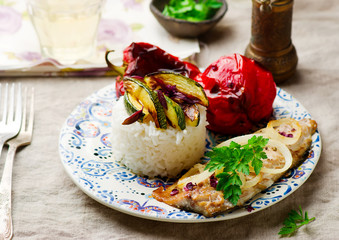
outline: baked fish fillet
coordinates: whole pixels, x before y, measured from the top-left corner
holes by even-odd
[[[278,140],[293,139],[293,134],[297,134],[296,124],[300,134],[293,144],[283,143],[290,152],[292,156],[292,161],[288,168],[282,172],[277,173],[267,172],[261,172],[256,176],[254,172],[247,176],[243,175],[246,183],[242,188],[242,193],[237,204],[234,205],[223,197],[223,191],[217,191],[215,187],[217,179],[215,173],[204,170],[205,165],[201,164],[196,164],[174,184],[165,189],[161,187],[153,191],[153,197],[157,200],[165,203],[171,206],[182,209],[199,213],[207,217],[211,217],[228,210],[244,205],[244,203],[262,191],[269,187],[286,173],[289,169],[294,168],[302,163],[305,159],[305,155],[310,147],[312,142],[312,136],[316,130],[317,126],[316,121],[309,119],[305,119],[298,121],[291,119],[278,120],[273,126],[262,129],[254,134],[262,134],[267,138]],[[265,147],[264,150],[269,158],[263,160],[263,168],[276,169],[283,169],[285,164],[285,157],[274,147]],[[276,135],[272,134],[273,129]]]

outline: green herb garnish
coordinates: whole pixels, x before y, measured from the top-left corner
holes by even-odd
[[[166,5],[163,11],[163,15],[175,18],[194,22],[206,20],[212,18],[220,7],[222,6],[222,2],[215,0],[171,0],[168,5]]]
[[[287,218],[283,221],[284,227],[281,228],[278,234],[284,236],[290,236],[294,234],[298,229],[304,225],[308,224],[315,220],[315,217],[309,219],[308,214],[307,212],[303,213],[303,211],[301,207],[299,205],[299,212],[293,210],[289,213]]]
[[[242,182],[239,175],[240,171],[246,175],[250,175],[250,166],[254,167],[255,174],[259,174],[263,164],[262,159],[266,159],[267,156],[263,149],[268,143],[269,139],[254,135],[254,136],[249,139],[247,144],[241,145],[233,141],[231,142],[229,146],[225,146],[217,148],[213,148],[212,151],[205,153],[210,159],[205,168],[205,169],[211,171],[222,170],[222,173],[216,175],[218,182],[216,189],[223,192],[224,198],[229,200],[234,205],[236,205],[241,195],[241,188]]]

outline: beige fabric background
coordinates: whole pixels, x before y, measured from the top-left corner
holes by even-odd
[[[129,216],[101,205],[83,193],[66,174],[59,158],[58,145],[59,133],[65,119],[81,100],[103,87],[112,83],[113,78],[2,78],[0,82],[21,81],[24,85],[36,87],[36,118],[33,143],[18,153],[14,166],[13,185],[13,207],[14,239],[279,239],[278,232],[287,213],[300,205],[312,216],[316,216],[316,221],[298,231],[292,239],[339,239],[339,174],[338,145],[339,93],[339,5],[337,0],[320,1],[316,0],[295,0],[292,38],[299,57],[298,72],[294,78],[280,86],[299,100],[309,111],[318,123],[323,143],[323,151],[319,162],[314,172],[304,185],[286,199],[267,209],[238,219],[212,223],[190,224],[176,224],[152,221]],[[199,67],[205,67],[223,55],[243,52],[250,39],[251,0],[229,0],[229,10],[222,22],[211,32],[200,39],[203,46],[202,52],[198,57]],[[0,158],[0,171],[2,172],[4,157]]]

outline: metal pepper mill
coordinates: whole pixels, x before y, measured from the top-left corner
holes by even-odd
[[[245,56],[255,60],[272,72],[275,82],[280,83],[290,78],[295,72],[298,60],[297,54],[295,48],[292,43],[291,36],[292,20],[293,4],[294,0],[252,0],[252,15],[251,40],[245,51]]]

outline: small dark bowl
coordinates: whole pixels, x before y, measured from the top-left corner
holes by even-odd
[[[224,16],[228,8],[228,6],[225,0],[219,0],[224,4],[218,11],[211,19],[198,22],[192,22],[184,20],[172,18],[173,17],[163,16],[162,12],[166,4],[168,4],[170,0],[153,0],[150,4],[150,9],[153,14],[160,24],[170,33],[175,36],[185,38],[194,38],[199,36],[205,33],[215,26]]]

